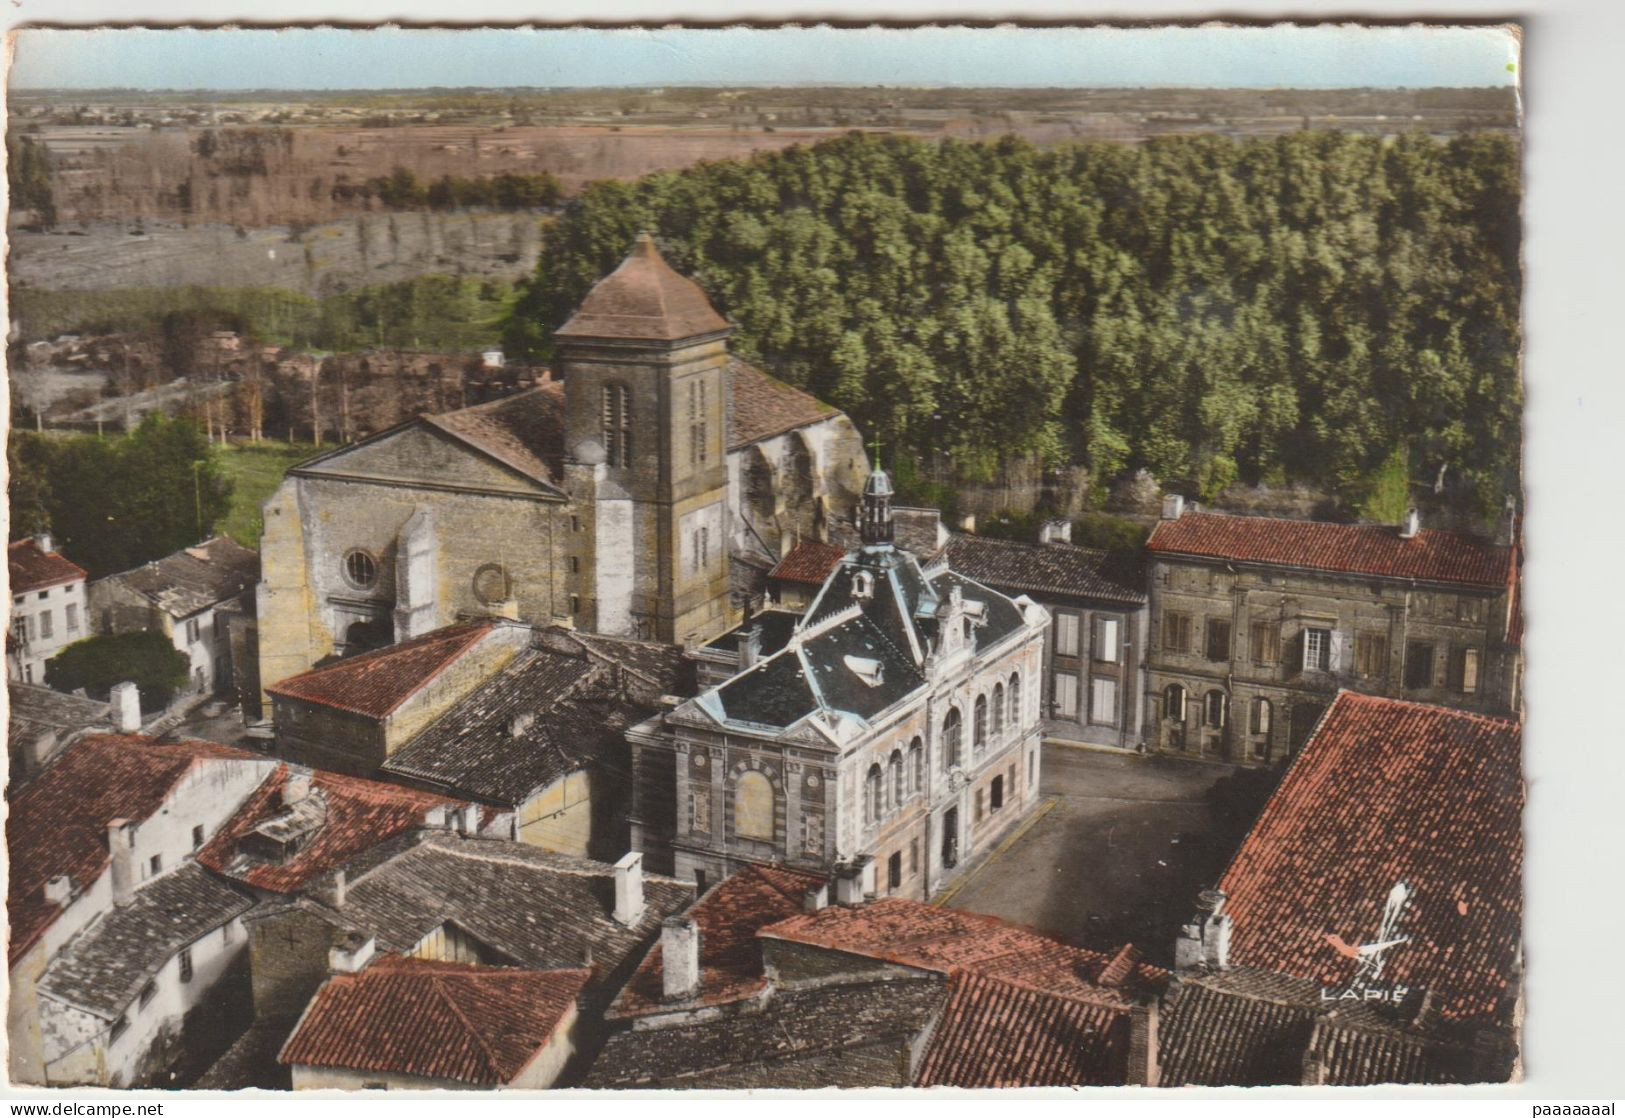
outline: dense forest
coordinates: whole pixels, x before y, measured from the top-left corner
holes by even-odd
[[[1305,481],[1338,489],[1354,508],[1392,505],[1395,471],[1489,511],[1516,481],[1520,452],[1519,149],[1504,135],[1370,137],[1305,131],[1275,138],[1176,137],[1130,146],[1098,142],[1041,149],[1021,140],[929,143],[905,137],[861,135],[587,188],[547,230],[543,263],[518,302],[505,339],[512,357],[548,357],[551,331],[646,227],[654,231],[675,268],[698,278],[718,307],[739,324],[735,351],[839,406],[907,458],[949,465],[959,478],[986,477],[1004,455],[1084,463],[1100,478],[1138,467],[1209,496],[1230,482]]]

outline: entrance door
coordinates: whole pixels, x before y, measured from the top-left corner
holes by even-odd
[[[957,865],[958,831],[958,818],[957,807],[950,807],[943,816],[943,827],[941,860],[944,868],[950,869]]]

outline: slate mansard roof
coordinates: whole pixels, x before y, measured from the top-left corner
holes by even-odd
[[[1137,558],[1058,542],[1030,543],[955,532],[946,547],[950,567],[991,586],[1041,595],[1100,599],[1132,607],[1146,603],[1143,574]]]
[[[111,1021],[118,1018],[165,963],[183,948],[252,908],[253,900],[192,862],[138,888],[129,902],[112,907],[72,939],[56,954],[37,986],[43,994]]]
[[[1350,962],[1329,943],[1330,934],[1349,944],[1369,943],[1378,929],[1389,890],[1402,881],[1412,893],[1399,933],[1410,938],[1387,955],[1383,980],[1428,991],[1433,1014],[1445,1021],[1505,1024],[1516,996],[1522,905],[1522,832],[1521,725],[1514,721],[1344,691],[1337,697],[1274,793],[1219,884],[1234,924],[1230,955],[1233,963],[1339,986],[1351,979]]]
[[[86,571],[54,551],[48,552],[42,551],[35,539],[29,538],[8,545],[8,565],[11,594],[16,595],[41,590],[86,579]]]
[[[105,581],[120,584],[151,601],[157,607],[174,618],[185,618],[224,601],[237,598],[255,586],[260,572],[258,552],[240,545],[226,537],[216,537],[122,573],[109,576]]]
[[[1408,540],[1392,526],[1299,521],[1261,517],[1187,513],[1177,519],[1159,521],[1145,547],[1152,554],[1291,566],[1336,573],[1459,584],[1494,590],[1503,589],[1507,583],[1512,550],[1464,533],[1424,529]]]
[[[535,971],[387,956],[376,959],[358,974],[333,976],[320,989],[279,1054],[281,1063],[417,1076],[494,1088],[512,1081],[551,1039],[592,976],[589,969]]]
[[[419,692],[476,645],[495,627],[495,622],[484,620],[447,626],[424,635],[292,676],[266,688],[269,694],[373,718],[384,718]]]

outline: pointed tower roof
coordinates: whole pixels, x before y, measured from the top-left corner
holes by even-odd
[[[598,282],[555,336],[561,338],[599,338],[656,341],[674,341],[731,329],[728,322],[714,309],[698,285],[674,271],[663,259],[647,231],[639,235],[631,251],[616,270]]]

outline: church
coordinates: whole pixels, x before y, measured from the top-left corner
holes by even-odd
[[[756,571],[764,572],[800,540],[824,538],[831,518],[854,506],[869,468],[861,437],[846,415],[728,354],[731,327],[695,283],[674,271],[644,233],[618,268],[597,283],[556,336],[556,375],[520,393],[457,411],[427,415],[293,467],[265,506],[258,597],[260,680],[268,686],[327,660],[409,639],[461,620],[492,616],[696,648],[737,626]]]

